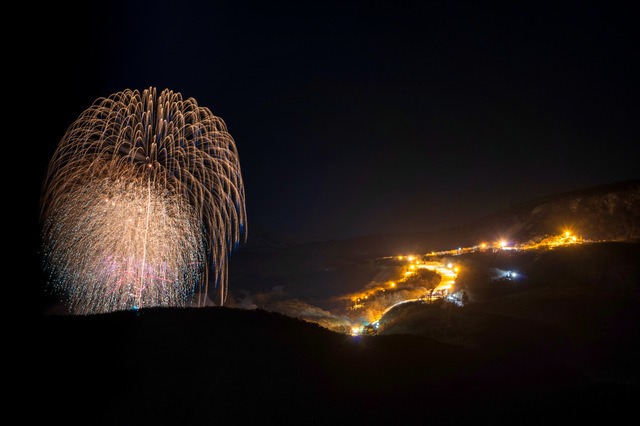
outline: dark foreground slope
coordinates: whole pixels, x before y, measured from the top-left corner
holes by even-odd
[[[490,352],[509,361],[514,360],[539,362],[543,360],[596,382],[628,386],[637,390],[640,386],[640,343],[638,336],[640,327],[640,243],[611,242],[569,246],[548,250],[534,250],[520,253],[508,251],[467,254],[453,260],[462,268],[456,284],[468,292],[470,303],[460,306],[440,300],[433,303],[417,303],[401,305],[381,318],[380,334],[401,333],[419,335],[454,344]],[[517,277],[500,276],[496,271],[518,271]]]
[[[317,424],[352,421],[361,424],[398,424],[403,421],[450,423],[491,420],[495,423],[535,423],[543,420],[556,422],[598,418],[609,421],[625,417],[639,396],[634,386],[597,382],[551,360],[453,346],[424,337],[403,335],[354,338],[333,333],[312,324],[259,310],[248,311],[226,308],[200,309],[160,309],[86,317],[54,316],[42,317],[30,335],[30,353],[37,355],[37,361],[21,371],[28,375],[29,409],[25,414],[42,416],[52,423],[95,424],[207,424],[275,420],[300,424]]]

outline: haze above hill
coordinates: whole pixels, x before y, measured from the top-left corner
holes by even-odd
[[[327,285],[337,280],[344,283],[360,281],[372,272],[361,262],[377,257],[407,254],[421,254],[477,245],[483,242],[493,242],[503,239],[521,243],[558,234],[568,229],[588,240],[631,240],[640,238],[640,180],[628,180],[540,198],[517,205],[463,226],[431,232],[372,235],[343,240],[319,241],[300,244],[291,244],[264,230],[249,231],[249,241],[230,258],[230,277],[231,288],[255,291],[286,285],[290,290],[300,288],[299,297],[315,297],[328,296]],[[342,273],[345,277],[327,277]]]

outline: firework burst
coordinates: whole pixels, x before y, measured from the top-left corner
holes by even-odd
[[[42,217],[45,265],[51,274],[54,288],[67,295],[71,312],[83,314],[152,306],[183,306],[195,295],[200,303],[204,303],[208,290],[208,270],[213,271],[221,305],[226,300],[228,255],[246,235],[246,216],[243,185],[237,150],[224,122],[191,98],[184,100],[180,94],[165,89],[158,96],[154,87],[142,92],[127,90],[99,99],[70,126],[53,156],[46,175],[42,198]]]

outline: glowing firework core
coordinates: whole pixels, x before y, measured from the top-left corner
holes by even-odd
[[[244,192],[237,151],[223,121],[191,99],[183,101],[181,95],[165,89],[158,98],[154,88],[142,92],[126,90],[96,101],[67,131],[50,163],[42,198],[43,234],[46,264],[53,277],[56,289],[67,293],[73,313],[94,313],[150,306],[184,306],[196,291],[206,298],[209,265],[214,271],[222,305],[226,297],[228,252],[237,246],[242,236],[246,236]]]

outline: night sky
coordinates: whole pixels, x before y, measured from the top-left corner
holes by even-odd
[[[168,88],[192,98],[225,120],[238,148],[245,185],[249,230],[264,228],[301,240],[345,238],[366,234],[429,230],[463,224],[512,205],[549,194],[639,177],[637,17],[631,9],[617,8],[605,1],[592,6],[583,1],[545,3],[425,2],[270,2],[113,1],[64,10],[62,3],[48,4],[31,23],[40,43],[32,48],[36,64],[30,69],[38,75],[33,100],[49,105],[39,138],[37,186],[41,181],[47,162],[68,126],[96,99],[125,89]]]

